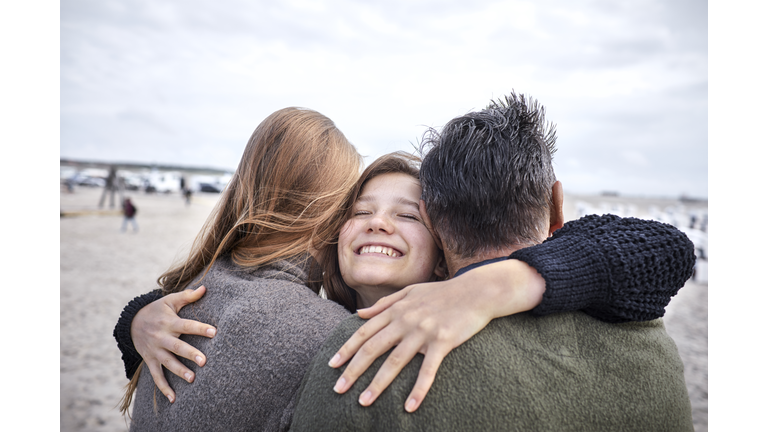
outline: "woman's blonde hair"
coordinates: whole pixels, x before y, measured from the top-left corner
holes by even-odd
[[[338,240],[338,233],[344,223],[349,193],[359,176],[363,160],[354,147],[329,118],[313,110],[291,107],[274,112],[258,125],[247,144],[239,165],[218,203],[198,235],[186,260],[176,265],[159,277],[158,281],[164,295],[182,290],[207,271],[218,257],[228,255],[238,265],[248,268],[257,267],[327,247],[329,242]],[[126,414],[140,376],[137,370],[127,387],[120,410]],[[308,281],[309,287],[318,293],[322,281],[318,279]]]

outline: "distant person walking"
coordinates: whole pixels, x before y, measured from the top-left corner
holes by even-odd
[[[130,222],[132,224],[134,232],[138,232],[138,226],[136,221],[135,216],[137,212],[137,208],[133,204],[129,198],[125,198],[123,202],[123,210],[124,218],[123,223],[121,229],[122,233],[126,231],[127,224]]]

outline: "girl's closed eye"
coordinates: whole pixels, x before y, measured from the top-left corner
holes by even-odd
[[[405,213],[403,214],[399,214],[399,216],[408,219],[412,219],[412,220],[420,222],[421,221],[419,216],[413,214]]]

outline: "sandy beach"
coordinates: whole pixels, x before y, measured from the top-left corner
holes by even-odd
[[[113,328],[125,304],[131,299],[156,287],[156,279],[176,259],[183,257],[218,198],[217,194],[196,193],[188,206],[179,194],[156,195],[134,192],[128,194],[138,209],[136,220],[140,229],[135,233],[129,225],[127,232],[121,232],[122,217],[119,211],[119,198],[115,196],[115,207],[110,209],[109,198],[102,209],[97,206],[102,193],[100,188],[77,187],[72,194],[62,189],[60,197],[60,372],[60,430],[65,431],[119,432],[128,430],[127,423],[117,408],[127,381],[118,349],[112,335]],[[685,375],[692,403],[695,431],[707,432],[708,360],[707,342],[708,332],[708,286],[705,274],[686,285],[668,307],[665,322],[669,332],[676,342],[686,368]],[[566,194],[566,217],[571,217],[576,206]]]

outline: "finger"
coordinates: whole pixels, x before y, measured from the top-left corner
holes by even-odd
[[[157,386],[161,393],[165,395],[169,400],[172,404],[175,400],[175,393],[168,383],[162,371],[162,367],[161,363],[145,361],[145,363],[148,367],[151,375],[156,386]]]
[[[213,337],[216,333],[216,328],[208,324],[193,320],[180,318],[172,322],[171,329],[174,332],[180,334],[195,335],[207,337]]]
[[[409,289],[406,288],[387,296],[380,298],[374,305],[367,308],[356,310],[359,316],[364,319],[368,319],[372,318],[388,308],[393,304],[402,299],[406,296]]]
[[[400,343],[402,339],[397,332],[380,332],[366,342],[358,351],[351,360],[334,387],[334,391],[341,394],[347,391],[356,381],[371,365],[375,360],[394,346]],[[399,336],[389,336],[390,333]]]
[[[328,366],[335,368],[342,365],[355,355],[366,342],[377,334],[383,328],[389,324],[389,319],[388,314],[383,314],[369,320],[356,330],[355,332],[331,359]]]
[[[421,404],[426,396],[434,381],[437,371],[443,360],[450,350],[446,351],[433,348],[425,354],[416,382],[412,391],[406,400],[405,405],[405,410],[410,413],[415,411]]]
[[[163,340],[162,347],[169,351],[194,362],[199,366],[204,366],[207,360],[203,353],[193,346],[175,337],[168,337]],[[183,376],[178,374],[176,375]]]
[[[167,353],[167,354],[158,359],[164,367],[174,374],[178,376],[191,384],[194,380],[195,376],[193,372],[182,363],[171,353]]]
[[[194,290],[186,289],[179,292],[170,294],[164,297],[166,303],[177,313],[178,313],[181,308],[200,299],[206,293],[206,289],[203,285]]]
[[[376,399],[394,380],[406,364],[408,364],[417,354],[422,343],[421,341],[412,341],[413,338],[404,340],[391,352],[376,374],[374,378],[364,392],[360,395],[359,402],[362,406],[368,406],[373,403]]]

